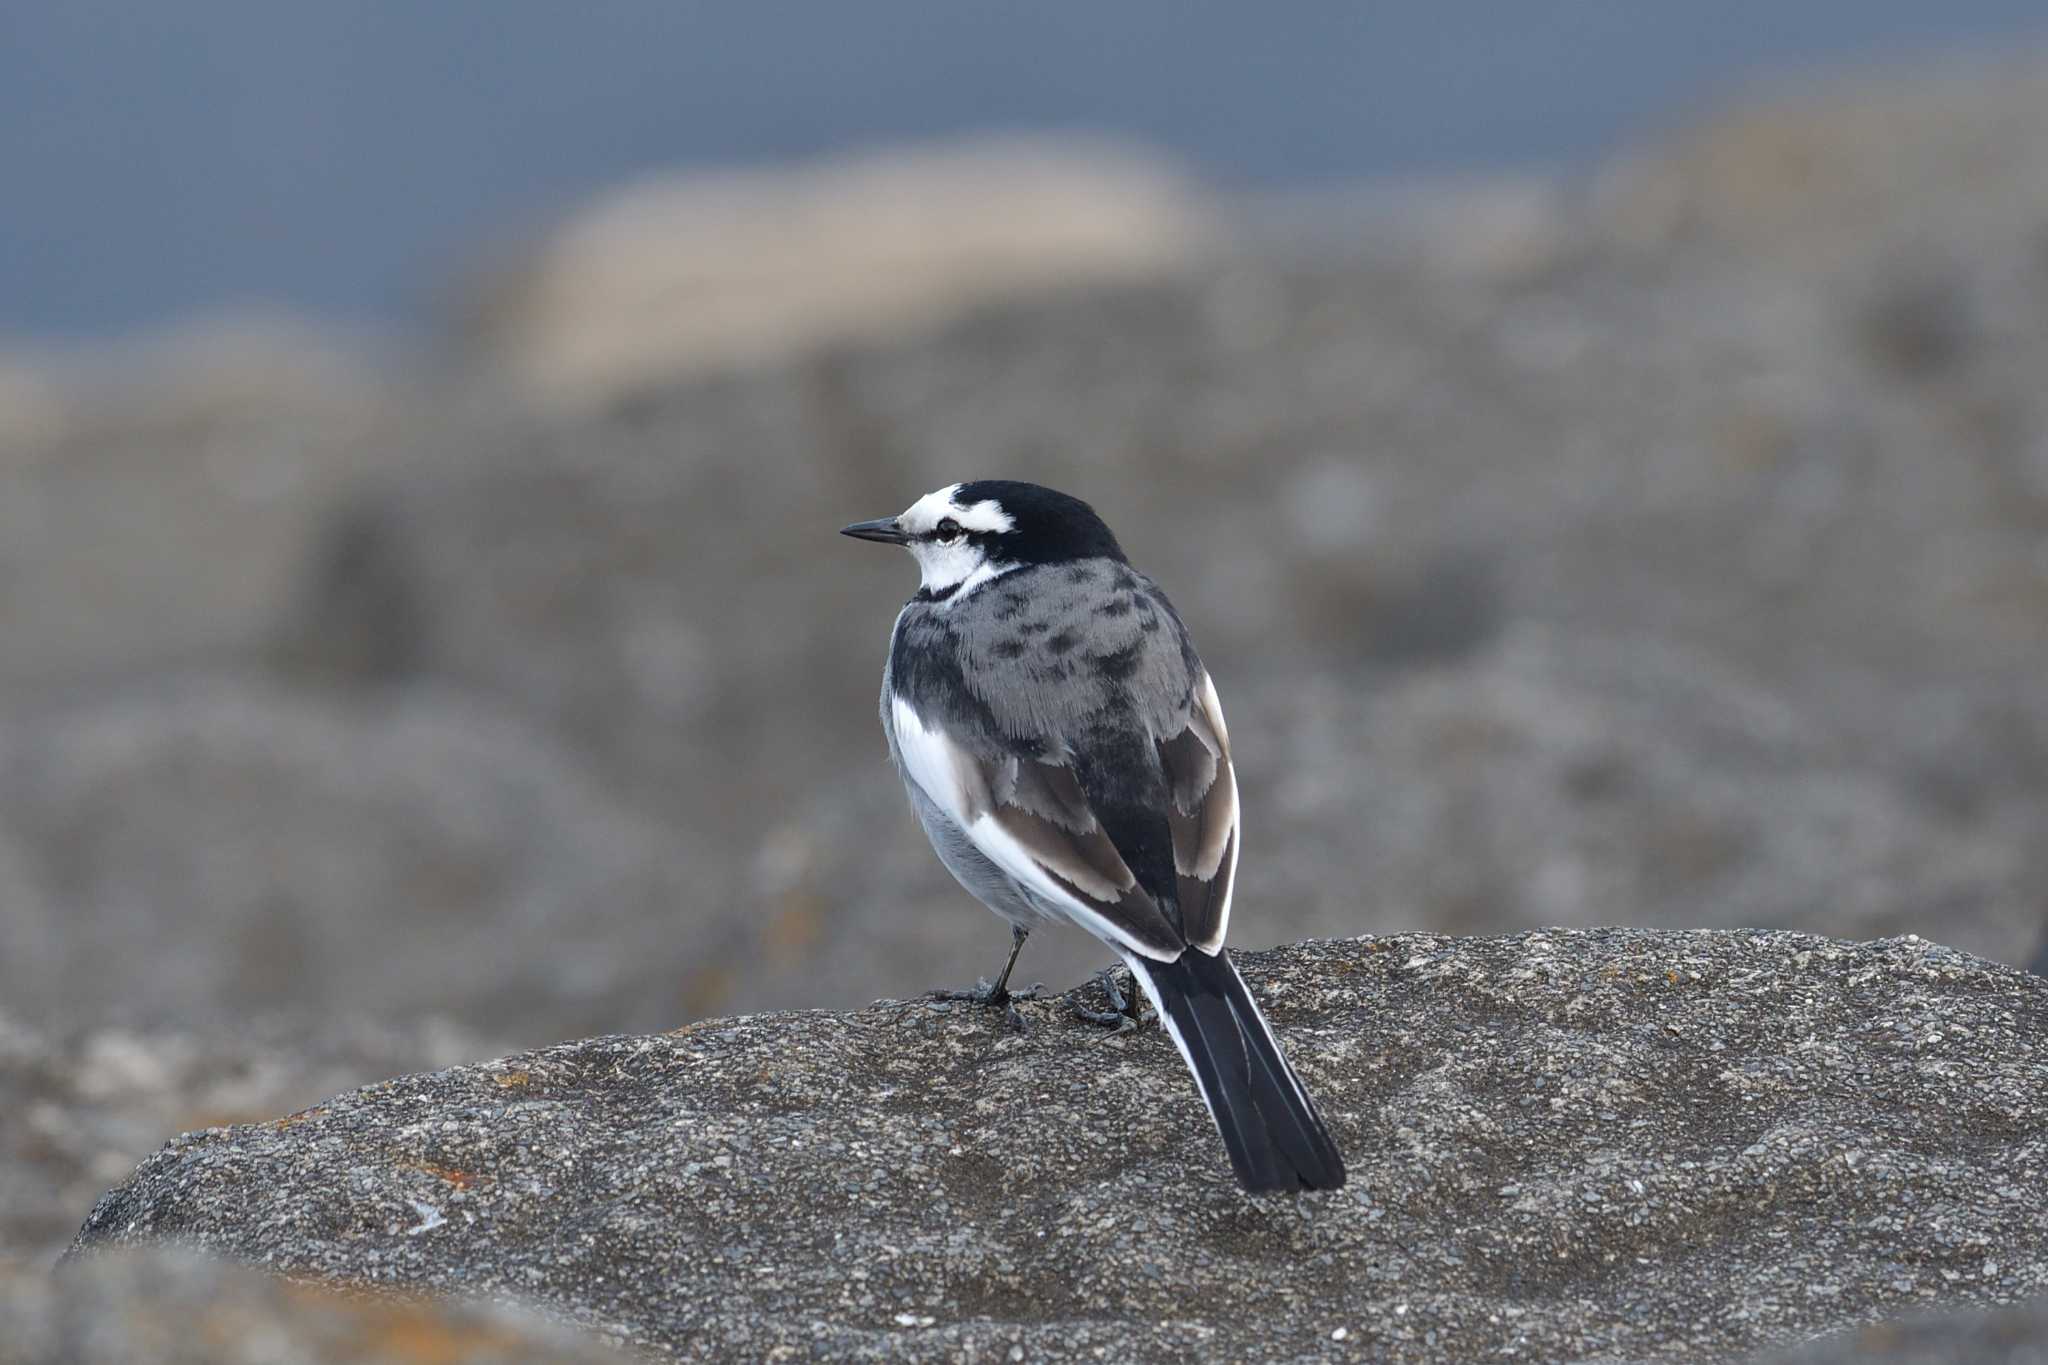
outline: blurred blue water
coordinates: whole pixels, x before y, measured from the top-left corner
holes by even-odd
[[[1939,46],[2005,41],[2048,19],[2039,0],[1727,0],[1711,5],[1660,0],[1395,0],[1258,5],[1112,0],[982,3],[975,0],[864,0],[864,4],[621,0],[575,6],[538,0],[299,0],[0,0],[0,333],[88,336],[227,304],[268,299],[359,322],[403,320],[481,239],[541,219],[594,189],[645,169],[791,158],[881,141],[990,129],[1057,128],[1119,132],[1168,147],[1223,184],[1271,186],[1593,156],[1624,136],[1673,122],[1752,77]]]

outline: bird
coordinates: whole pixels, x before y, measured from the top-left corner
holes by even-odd
[[[1011,954],[996,982],[968,998],[1007,1007],[1009,978],[1028,933],[1050,920],[1088,931],[1121,958],[1190,1069],[1240,1183],[1251,1192],[1337,1189],[1346,1171],[1334,1139],[1224,947],[1240,850],[1238,793],[1229,734],[1214,685],[1181,619],[1160,587],[1131,564],[1112,531],[1082,499],[1025,481],[979,480],[949,484],[915,500],[903,514],[844,526],[841,535],[907,548],[920,570],[920,585],[894,621],[879,707],[889,752],[938,859],[967,891],[1012,926]]]

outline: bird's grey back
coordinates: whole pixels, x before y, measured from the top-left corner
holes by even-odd
[[[923,715],[944,722],[956,741],[986,759],[1018,754],[1050,759],[1110,727],[1140,729],[1159,739],[1185,730],[1193,685],[1201,666],[1183,625],[1161,589],[1127,564],[1106,558],[1024,567],[1007,572],[956,603],[913,600],[898,620],[889,663],[890,684]]]

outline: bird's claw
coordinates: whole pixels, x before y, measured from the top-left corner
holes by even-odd
[[[1075,1000],[1070,1003],[1072,1012],[1083,1020],[1121,1033],[1135,1029],[1142,1024],[1141,1004],[1134,984],[1128,994],[1117,985],[1117,968],[1109,968],[1097,973],[1095,980],[1100,982],[1111,1008],[1099,1010]]]
[[[1104,1028],[1115,1034],[1136,1030],[1138,1022],[1119,1010],[1098,1010],[1077,1003],[1072,1006],[1072,1014],[1086,1022]]]
[[[1028,1025],[1015,1006],[1015,1002],[1037,1000],[1043,991],[1043,983],[1013,991],[995,985],[981,977],[973,990],[933,990],[926,993],[927,1000],[943,1002],[962,1002],[981,1008],[1001,1010],[1006,1028],[1019,1034],[1028,1033]]]

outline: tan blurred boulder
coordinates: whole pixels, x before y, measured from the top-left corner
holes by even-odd
[[[1945,246],[1998,239],[2018,221],[2038,221],[2048,198],[2048,67],[2037,50],[1991,60],[1979,54],[1919,66],[1908,73],[1881,69],[1769,87],[1729,110],[1615,163],[1600,191],[1609,226],[1623,239],[1650,246],[1680,233],[1718,239],[1739,247],[1785,251],[1805,270],[1855,254],[1858,247],[1938,234]]]
[[[572,216],[521,261],[489,276],[467,301],[467,323],[476,342],[543,397],[572,404],[600,400],[674,373],[770,361],[824,342],[886,338],[937,325],[990,301],[1054,287],[1157,276],[1185,264],[1216,236],[1213,218],[1182,175],[1146,153],[1102,143],[1004,139],[885,151],[799,167],[656,177],[625,187]]]

